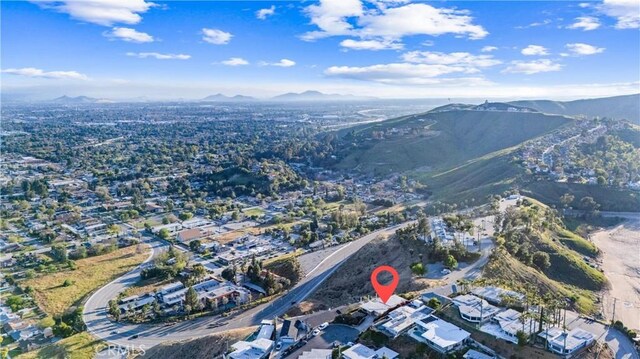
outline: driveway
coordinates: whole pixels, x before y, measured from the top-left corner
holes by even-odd
[[[290,358],[298,358],[303,352],[312,350],[313,349],[327,349],[332,348],[332,344],[337,341],[343,344],[355,341],[359,334],[358,330],[352,327],[340,324],[331,324],[318,335],[310,339],[306,344],[285,357]]]

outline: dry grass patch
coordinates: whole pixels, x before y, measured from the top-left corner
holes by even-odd
[[[101,351],[106,346],[104,342],[98,340],[86,332],[82,332],[61,340],[51,345],[26,353],[20,355],[15,359],[80,359],[93,358],[97,352]]]
[[[23,282],[23,287],[29,286],[34,289],[34,298],[39,307],[47,314],[53,316],[60,315],[71,306],[76,304],[88,295],[116,278],[131,270],[145,260],[149,255],[147,249],[139,253],[136,250],[137,246],[129,246],[104,255],[77,260],[77,270],[68,270],[50,274],[45,274]],[[67,279],[73,282],[68,287],[63,284]]]
[[[144,355],[137,358],[169,359],[179,358],[200,359],[220,358],[233,343],[245,338],[255,331],[257,327],[247,327],[228,331],[204,337],[183,341],[163,343],[148,349]]]
[[[370,274],[377,267],[381,265],[390,265],[396,269],[400,279],[396,293],[401,293],[421,290],[431,287],[432,282],[426,279],[414,277],[409,266],[419,260],[418,254],[424,246],[422,242],[415,241],[411,242],[406,241],[402,242],[394,235],[389,238],[377,238],[362,248],[350,258],[319,287],[307,300],[323,304],[329,307],[335,307],[357,301],[363,296],[376,296],[370,281]],[[378,279],[381,283],[386,283],[390,278],[386,273],[382,273]]]

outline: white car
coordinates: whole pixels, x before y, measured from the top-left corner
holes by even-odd
[[[325,322],[321,324],[318,327],[318,329],[323,330],[328,327],[329,323],[327,322]]]
[[[440,272],[444,275],[447,275],[451,273],[451,270],[445,268],[446,269],[444,269]]]
[[[315,336],[319,335],[320,334],[320,330],[319,329],[315,329],[314,331],[313,329],[312,335]]]

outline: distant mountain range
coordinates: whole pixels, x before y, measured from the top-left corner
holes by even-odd
[[[49,101],[50,102],[58,103],[63,104],[80,104],[101,103],[112,103],[116,101],[105,99],[100,99],[86,96],[82,96],[72,97],[64,95],[64,96],[59,97]]]
[[[284,102],[293,101],[364,101],[374,100],[378,99],[374,97],[358,96],[352,95],[330,94],[325,94],[318,91],[306,91],[301,93],[287,93],[273,97],[269,100],[276,101],[286,101]]]
[[[228,96],[227,96],[220,93],[217,94],[208,96],[198,101],[203,102],[236,102],[255,101],[258,99],[256,98],[242,95]]]
[[[640,94],[591,99],[584,99],[567,102],[544,100],[513,101],[508,103],[518,106],[528,107],[546,113],[574,116],[582,115],[589,117],[608,117],[618,119],[626,119],[635,123],[640,123]]]
[[[479,105],[459,104],[450,104],[436,108],[431,112],[440,112],[450,110],[486,110],[489,106],[495,110],[505,110],[536,111],[548,114],[556,114],[569,116],[604,117],[619,119],[626,119],[635,123],[640,123],[640,94],[570,101],[534,100],[526,100],[506,102],[487,102]],[[345,94],[328,94],[311,90],[300,93],[286,93],[266,99],[259,99],[254,97],[242,95],[228,96],[220,93],[208,96],[198,100],[180,99],[166,102],[236,102],[271,101],[275,102],[350,101],[380,101],[391,102],[395,100]],[[162,102],[151,100],[145,97],[138,97],[127,100],[114,100],[84,96],[73,97],[65,95],[45,102],[71,105],[78,104],[92,104],[122,102]],[[6,102],[30,102],[27,95],[14,95],[4,93],[1,99]],[[400,101],[414,101],[409,99],[404,99]]]

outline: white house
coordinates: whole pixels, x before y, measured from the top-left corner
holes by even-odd
[[[490,304],[485,300],[472,295],[462,295],[452,299],[452,302],[458,307],[461,317],[465,320],[474,323],[482,323],[490,319],[499,312],[501,309]]]
[[[407,331],[417,320],[425,318],[430,315],[433,311],[431,308],[427,307],[419,300],[415,300],[404,306],[402,306],[392,311],[388,315],[389,319],[379,324],[378,329],[385,334],[393,338],[395,338]]]
[[[379,297],[377,297],[369,301],[360,304],[360,308],[366,311],[367,313],[375,315],[381,315],[385,313],[391,309],[400,305],[401,305],[407,301],[405,299],[394,294],[390,297],[386,303],[383,303]]]
[[[268,358],[273,348],[274,342],[270,340],[266,339],[257,339],[250,342],[244,341],[240,341],[233,344],[231,349],[235,350],[227,356],[232,359],[261,359]]]
[[[568,332],[556,327],[551,327],[538,334],[541,339],[547,343],[547,348],[553,352],[562,355],[569,355],[574,353],[579,350],[588,346],[594,342],[595,336],[591,333],[579,328],[574,329]]]
[[[426,344],[431,348],[440,353],[450,353],[462,349],[470,336],[470,333],[450,323],[440,319],[430,314],[429,317],[416,321],[416,326],[409,331],[409,336],[418,341]]]
[[[347,359],[383,359],[381,358],[390,359],[395,359],[400,355],[396,352],[386,347],[383,347],[377,350],[372,349],[368,347],[358,343],[349,348],[342,353],[342,358]]]

